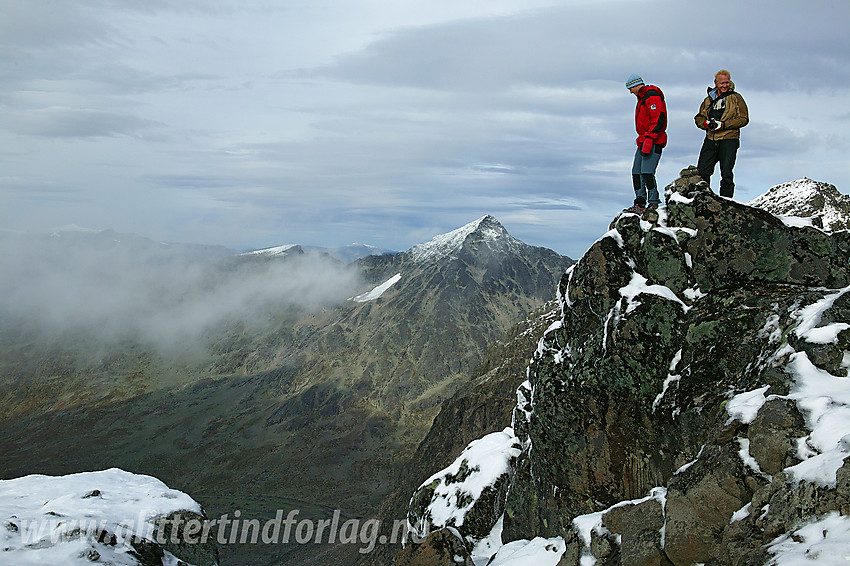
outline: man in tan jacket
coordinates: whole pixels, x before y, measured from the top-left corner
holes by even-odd
[[[709,181],[719,160],[721,174],[720,195],[731,198],[734,193],[733,170],[740,141],[740,129],[748,124],[749,120],[747,106],[742,96],[736,92],[728,70],[720,70],[715,75],[715,87],[708,87],[708,94],[695,117],[696,126],[706,131],[706,136],[699,155],[697,167],[702,180]]]

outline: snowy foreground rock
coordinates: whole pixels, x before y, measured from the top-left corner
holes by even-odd
[[[420,544],[409,544],[396,560],[398,565],[460,564],[581,566],[850,564],[850,235],[836,217],[814,222],[786,218],[794,209],[772,212],[716,196],[689,168],[666,190],[666,207],[639,215],[623,213],[563,278],[557,292],[563,316],[549,327],[529,365],[526,382],[518,389],[512,428],[504,431],[500,450],[476,452],[474,442],[454,464],[426,481],[411,499],[410,520],[431,519],[430,535]],[[772,190],[772,202],[792,202],[798,183]],[[487,487],[462,487],[487,475]]]
[[[80,473],[64,476],[32,475],[0,482],[0,564],[19,565],[67,566],[96,564],[160,566],[214,566],[219,561],[214,539],[202,541],[202,528],[192,532],[194,525],[203,526],[204,519],[200,505],[184,493],[169,488],[155,477],[134,474],[114,468],[102,471]]]

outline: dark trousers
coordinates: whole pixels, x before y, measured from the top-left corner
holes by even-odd
[[[734,192],[733,169],[740,144],[740,139],[710,140],[706,137],[700,152],[697,166],[699,173],[703,180],[710,183],[710,177],[714,172],[715,166],[719,161],[721,174],[720,195],[731,198]]]

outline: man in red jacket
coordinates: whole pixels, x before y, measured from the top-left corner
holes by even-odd
[[[626,82],[626,88],[637,97],[635,116],[636,131],[638,135],[636,140],[637,148],[633,164],[632,175],[635,196],[634,205],[625,211],[641,214],[646,209],[656,209],[661,203],[655,175],[662,151],[667,142],[666,128],[667,124],[667,110],[663,93],[657,86],[645,84],[640,75],[631,75]]]

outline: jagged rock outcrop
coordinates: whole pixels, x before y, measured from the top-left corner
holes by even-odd
[[[411,499],[407,523],[414,528],[418,538],[423,539],[434,529],[453,528],[470,549],[488,536],[494,524],[499,521],[507,494],[512,482],[516,459],[522,448],[512,430],[507,427],[504,431],[492,433],[469,444],[458,459],[447,468],[433,475],[420,486]]]
[[[576,565],[582,560],[614,565],[764,564],[776,553],[806,552],[818,540],[835,543],[850,539],[848,478],[850,465],[850,233],[826,231],[715,195],[690,167],[666,190],[666,207],[643,215],[621,214],[562,280],[557,292],[563,315],[542,338],[528,370],[528,379],[518,389],[513,429],[525,448],[513,466],[513,476],[502,519],[502,542],[554,537],[566,544],[559,565]]]

